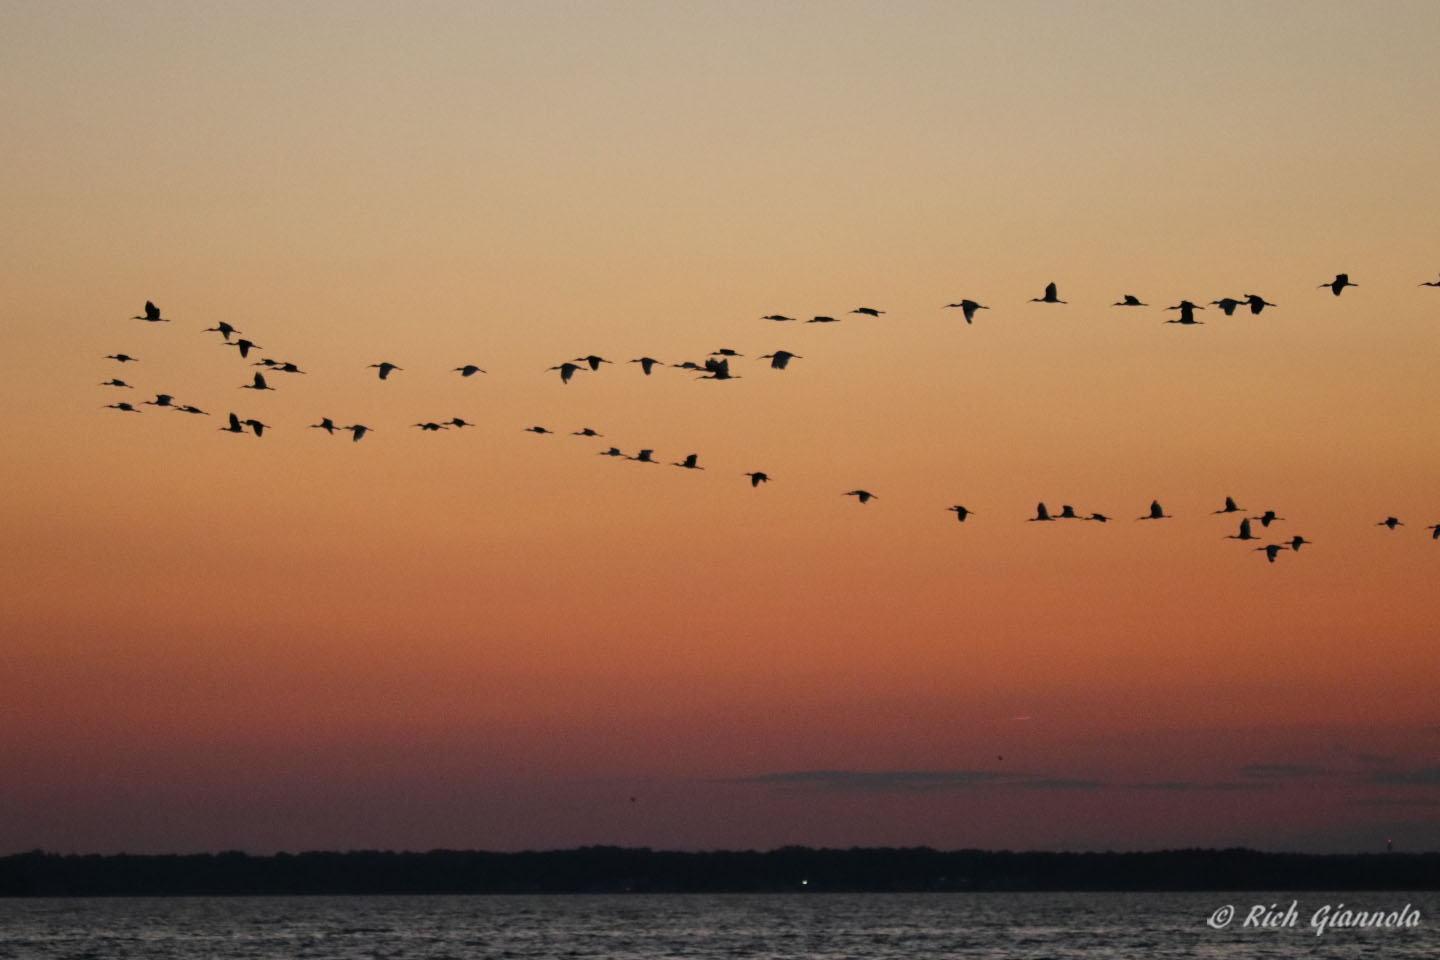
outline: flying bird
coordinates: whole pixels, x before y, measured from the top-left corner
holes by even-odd
[[[257,438],[262,437],[264,429],[270,426],[263,423],[256,419],[251,418],[243,421],[245,425],[249,425]]]
[[[143,401],[142,403],[149,405],[153,405],[163,407],[167,407],[172,406],[173,396],[166,394],[157,394],[153,401]]]
[[[675,462],[671,464],[688,469],[705,469],[697,465],[698,455],[693,453],[686,456],[683,461]]]
[[[1133,295],[1125,294],[1122,301],[1118,301],[1111,305],[1120,306],[1148,306]]]
[[[711,356],[735,357],[744,356],[731,348],[720,348],[711,352]]]
[[[1332,293],[1337,297],[1341,295],[1343,289],[1348,286],[1357,287],[1358,285],[1350,282],[1347,274],[1341,273],[1336,275],[1334,280],[1327,283],[1323,283],[1317,286],[1322,288],[1329,287]]]
[[[771,368],[781,370],[786,369],[788,362],[792,359],[803,359],[803,358],[788,351],[782,350],[778,350],[771,354],[763,355],[757,358],[762,360],[769,359]]]
[[[343,427],[342,429],[352,432],[352,442],[357,442],[368,432],[370,432],[374,429],[362,424],[356,424]]]
[[[1103,522],[1101,523],[1107,522],[1111,518],[1106,515],[1099,513],[1092,513],[1087,517],[1082,519]]]
[[[128,388],[133,388],[131,385],[122,380],[115,378],[101,383],[102,386],[110,386]]]
[[[455,368],[451,372],[459,372],[464,377],[470,377],[477,373],[486,373],[486,371],[473,364],[467,364],[461,367]]]
[[[1264,546],[1256,548],[1256,550],[1265,553],[1269,562],[1274,563],[1279,551],[1288,548],[1282,544],[1269,544]]]
[[[1419,284],[1421,286],[1440,287],[1440,278],[1435,281],[1426,281]]]
[[[1273,307],[1277,305],[1269,302],[1260,296],[1251,294],[1246,294],[1245,298],[1252,314],[1258,316],[1266,306]]]
[[[762,471],[747,472],[744,475],[750,478],[752,488],[757,487],[761,484],[770,480],[769,475]]]
[[[190,414],[209,415],[206,411],[192,405],[188,404],[174,407],[176,411]]]
[[[838,322],[836,317],[829,316],[818,315],[805,322],[810,323],[831,323]]]
[[[584,368],[572,362],[567,362],[559,365],[546,368],[550,371],[559,371],[562,379],[562,383],[567,384],[575,372]]]
[[[1204,309],[1187,300],[1182,300],[1180,304],[1165,309],[1168,310],[1180,310],[1180,318],[1175,320],[1167,320],[1166,323],[1177,323],[1189,325],[1201,324],[1203,322],[1195,320],[1193,314],[1195,310],[1202,310]]]
[[[224,340],[229,341],[230,337],[232,333],[240,333],[237,328],[225,321],[220,321],[216,327],[207,328],[202,332],[220,332]]]
[[[614,457],[621,457],[625,456],[617,447],[611,446],[606,451],[601,451],[598,455]]]
[[[1062,505],[1061,512],[1058,519],[1080,519],[1076,514],[1072,505]]]
[[[1440,540],[1440,524],[1435,524],[1426,528],[1432,530],[1432,539]]]
[[[1226,496],[1223,508],[1212,512],[1214,514],[1231,513],[1241,511],[1246,508],[1239,507],[1233,498],[1234,497]]]
[[[1067,304],[1067,301],[1059,300],[1057,294],[1057,285],[1053,282],[1046,285],[1044,296],[1040,298],[1031,298],[1030,302],[1055,303]]]
[[[575,358],[575,363],[583,362],[588,364],[591,371],[596,371],[601,363],[612,363],[612,362],[596,355],[588,355],[583,357]]]
[[[324,417],[321,422],[310,426],[312,428],[317,428],[325,430],[329,434],[333,436],[336,426],[330,417]]]
[[[652,459],[653,449],[641,449],[634,457],[627,457],[627,459],[638,462],[651,463],[657,462]]]
[[[263,374],[256,371],[253,375],[253,380],[251,384],[245,384],[240,387],[244,389],[265,390],[274,390],[273,387],[268,386]]]
[[[1050,516],[1048,509],[1043,501],[1037,504],[1036,511],[1036,516],[1027,520],[1027,522],[1053,522],[1054,518]]]
[[[1268,527],[1271,522],[1278,520],[1284,520],[1285,518],[1277,516],[1274,510],[1267,510],[1261,515],[1250,518],[1260,520],[1263,527]]]
[[[234,341],[225,341],[225,344],[236,347],[240,352],[242,359],[247,358],[249,351],[253,348],[263,348],[247,339],[241,338]]]
[[[865,315],[873,317],[877,317],[885,313],[885,311],[867,307],[861,307],[850,311],[851,313]]]
[[[415,423],[414,426],[419,428],[426,432],[436,432],[444,429],[448,429],[448,425],[444,425],[434,422]]]
[[[388,362],[380,362],[382,363],[370,364],[367,368],[376,368],[379,372],[379,379],[383,381],[387,379],[391,372],[399,370],[403,371],[403,369],[392,363]]]
[[[1211,305],[1218,305],[1226,316],[1232,316],[1236,308],[1242,305],[1244,301],[1226,297],[1219,300],[1211,301]]]
[[[553,434],[553,432],[542,426],[533,426],[531,427],[523,428],[523,432],[530,432],[538,434]]]
[[[121,363],[137,361],[137,358],[123,353],[117,353],[119,354],[106,355],[105,359],[112,359]]]
[[[1170,518],[1173,516],[1164,514],[1160,504],[1153,500],[1148,514],[1136,519],[1155,519]]]
[[[234,434],[244,433],[243,424],[235,413],[231,412],[228,416],[228,425],[219,429],[225,432],[230,432]]]
[[[1389,516],[1384,520],[1377,523],[1376,525],[1382,525],[1393,531],[1398,525],[1405,525],[1394,516]]]
[[[130,319],[141,319],[150,322],[169,322],[169,318],[162,318],[158,307],[152,302],[147,300],[145,304],[143,315],[138,315]]]
[[[1314,543],[1305,539],[1299,535],[1295,535],[1289,543],[1289,548],[1297,553],[1302,545],[1310,544]]]
[[[964,522],[969,514],[974,512],[962,505],[955,505],[947,508],[947,511],[955,512],[957,516],[957,521]]]
[[[601,435],[590,427],[585,427],[580,430],[574,431],[570,435],[590,437],[600,437]]]
[[[983,305],[973,300],[966,298],[957,303],[952,303],[945,305],[945,308],[960,308],[967,324],[972,323],[975,312],[979,309],[989,309],[988,306]]]
[[[1254,539],[1258,539],[1251,532],[1250,518],[1241,518],[1238,535],[1227,535],[1227,539],[1249,540]]]
[[[128,402],[122,401],[116,403],[105,405],[106,408],[115,409],[126,412],[141,412]]]
[[[875,498],[874,494],[868,491],[862,489],[858,489],[847,492],[845,496],[855,496],[861,504],[867,503],[870,499]]]
[[[473,427],[475,425],[459,417],[452,417],[447,423],[456,427],[456,428]]]
[[[305,374],[305,371],[300,370],[297,365],[291,362],[276,363],[272,369],[276,372]]]
[[[720,380],[740,378],[730,373],[728,358],[717,360],[712,356],[705,361],[703,368],[709,372],[698,379],[715,379]]]
[[[653,358],[647,356],[641,358],[633,359],[627,362],[634,363],[640,363],[642,367],[642,371],[646,376],[650,375],[654,365],[661,362]]]
[[[761,319],[779,322],[795,322],[796,318],[784,315],[777,314],[773,314],[762,317]]]

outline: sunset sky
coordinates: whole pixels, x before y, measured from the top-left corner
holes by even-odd
[[[637,845],[678,849],[871,844],[1056,850],[1231,846],[1322,851],[1440,849],[1440,599],[1440,327],[1440,232],[1440,4],[1425,2],[403,2],[199,4],[178,2],[0,2],[4,407],[0,575],[0,853]],[[729,382],[666,366],[645,377],[632,357],[698,362],[721,347],[737,350]],[[1285,518],[1241,543],[1223,499]],[[306,374],[266,374],[274,392],[245,391],[260,356],[297,363]],[[210,413],[106,409],[163,393]],[[208,328],[224,320],[261,346],[245,361]],[[549,367],[592,353],[616,361],[563,382]],[[1112,521],[1028,523],[1040,502]],[[1227,317],[1211,301],[1255,293],[1277,306]],[[325,417],[375,428],[359,442],[309,427]],[[1205,306],[1203,327],[1164,323],[1182,298]],[[271,425],[260,438],[221,431],[230,412]],[[1268,562],[1258,547],[1298,535],[1313,543]],[[459,416],[475,427],[426,433],[412,425]],[[783,372],[756,358],[780,348],[800,355]],[[1356,285],[1337,297],[1319,286],[1344,271]],[[985,303],[971,326],[946,303]],[[1066,305],[1030,303],[1053,281]],[[597,456],[611,445],[659,464]],[[171,322],[135,320],[150,299]],[[1153,498],[1173,518],[1139,522]]]

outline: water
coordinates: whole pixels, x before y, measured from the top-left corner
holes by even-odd
[[[1431,893],[1299,894],[1296,926],[1264,929],[1240,926],[1251,905],[1276,903],[1282,912],[1297,896],[1249,893],[1207,893],[679,895],[0,899],[0,960],[294,960],[298,958],[413,960],[554,960],[558,958],[863,958],[869,960],[944,958],[1199,958],[1383,957],[1389,960],[1440,957],[1439,897]],[[1397,911],[1408,904],[1420,912],[1419,926],[1388,929],[1331,929],[1318,937],[1310,921],[1315,909],[1343,905],[1352,909]],[[1239,911],[1228,929],[1213,929],[1206,920],[1227,903]]]

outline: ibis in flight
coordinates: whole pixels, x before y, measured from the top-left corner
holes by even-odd
[[[1350,282],[1347,273],[1341,273],[1336,275],[1334,280],[1327,283],[1323,283],[1317,286],[1322,288],[1329,287],[1333,295],[1337,297],[1341,295],[1343,289],[1348,286],[1355,287],[1359,285]]]
[[[979,309],[989,309],[988,306],[983,305],[973,300],[967,298],[955,303],[947,304],[945,308],[958,308],[962,310],[962,313],[967,324],[971,324],[976,311]]]
[[[1044,296],[1040,298],[1031,298],[1030,302],[1055,303],[1063,304],[1068,302],[1058,299],[1057,286],[1053,281],[1046,286]]]

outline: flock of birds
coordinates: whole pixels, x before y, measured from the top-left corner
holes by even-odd
[[[740,378],[730,370],[730,361],[743,355],[730,348],[719,348],[701,362],[684,361],[667,366],[696,372],[699,379],[724,380]],[[275,391],[265,374],[306,374],[296,363],[263,357],[251,363],[266,370],[253,372],[242,388],[257,391]],[[154,399],[135,404],[123,400],[104,407],[138,414],[143,405],[195,415],[209,415],[197,406],[178,403],[173,394],[157,393]],[[562,384],[568,384],[576,373],[597,371],[612,360],[591,354],[550,366],[545,372],[558,372]],[[237,350],[241,359],[248,360],[252,351],[264,349],[232,325],[223,321],[203,331],[219,333],[223,344]],[[1055,516],[1042,501],[1028,522],[1085,521],[1104,523],[1113,518],[1095,511],[1082,516],[1066,503]],[[1246,294],[1241,298],[1226,297],[1208,302],[1230,317],[1243,306],[1254,316],[1277,305],[1258,295]],[[1253,532],[1252,521],[1259,521],[1263,530],[1280,519],[1272,509],[1257,515],[1240,517],[1238,531],[1224,538],[1250,542],[1262,539]],[[229,411],[223,432],[261,437],[272,425]],[[357,443],[375,428],[361,423],[340,425],[328,416],[308,426],[331,434],[346,432]],[[1282,550],[1296,551],[1312,542],[1296,534],[1285,541],[1265,543],[1255,548],[1273,564]],[[1186,299],[1165,309],[1179,312],[1179,317],[1163,322],[1185,325],[1199,325],[1193,314],[1206,308]],[[442,421],[422,421],[412,425],[425,433],[476,426],[458,416]],[[612,445],[598,455],[656,465],[653,449],[642,449],[630,456]],[[760,356],[772,369],[784,371],[792,360],[804,358],[784,349]],[[960,309],[967,324],[973,323],[977,311],[991,308],[968,297],[943,307]],[[171,322],[152,301],[146,301],[143,313],[130,318],[151,323]],[[1338,298],[1346,287],[1358,286],[1344,273],[1321,285]],[[404,367],[385,361],[368,365],[383,382]],[[1033,303],[1066,304],[1058,295],[1057,285],[1051,282]],[[1148,511],[1135,520],[1171,519],[1158,501],[1152,501]],[[1245,509],[1228,495],[1216,515],[1244,514]],[[662,361],[646,356],[627,361],[638,365],[647,377]],[[451,370],[465,379],[487,371],[469,362]],[[758,470],[743,473],[753,488],[771,480],[770,474]],[[698,464],[698,454],[692,453],[671,465],[691,470],[706,469]],[[844,492],[864,505],[878,496],[863,488]],[[1112,305],[1126,307],[1149,306],[1134,295],[1126,294]],[[962,523],[975,512],[958,503],[947,508]],[[886,312],[872,307],[858,307],[849,313],[878,319]],[[1393,531],[1405,524],[1390,515],[1375,524]],[[130,383],[114,376],[100,385],[115,388],[134,389]],[[105,356],[123,365],[139,359],[125,352]],[[774,322],[799,322],[796,317],[772,313],[761,319]],[[840,322],[836,316],[816,315],[804,322],[824,324]],[[601,437],[597,431],[587,427],[572,432],[573,436]],[[546,426],[532,426],[523,429],[534,434],[553,434]],[[1439,523],[1426,527],[1440,541]],[[1418,285],[1440,287],[1440,278]]]

